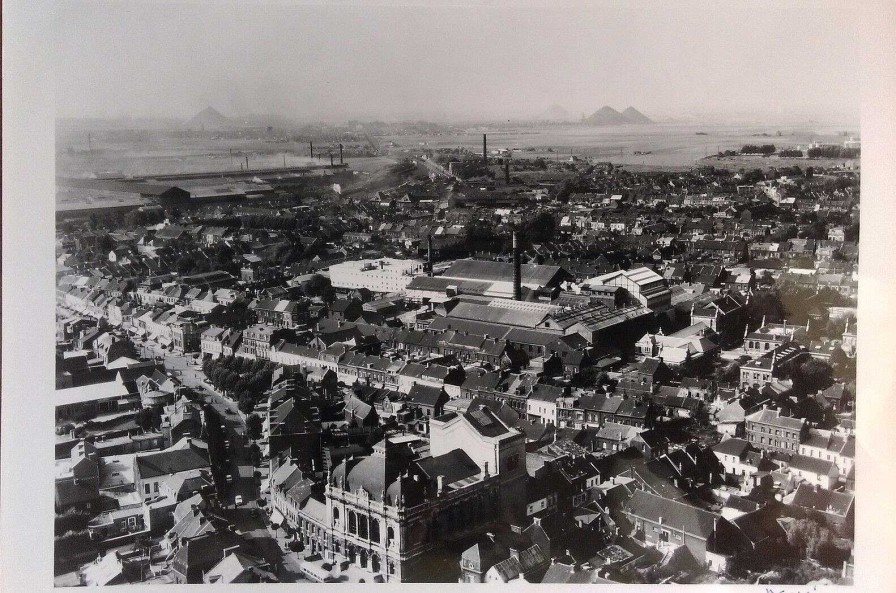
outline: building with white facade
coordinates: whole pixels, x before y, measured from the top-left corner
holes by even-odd
[[[421,260],[405,260],[390,258],[383,259],[350,261],[332,265],[329,269],[331,283],[334,288],[353,289],[365,288],[375,293],[389,293],[403,291],[415,276],[425,274],[425,263]]]

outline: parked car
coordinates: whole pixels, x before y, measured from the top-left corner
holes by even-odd
[[[243,504],[243,497],[240,495],[236,495],[234,499],[234,504],[235,506],[239,506]]]

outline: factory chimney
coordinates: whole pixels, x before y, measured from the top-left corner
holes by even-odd
[[[433,260],[432,256],[433,244],[432,236],[430,233],[427,237],[427,266],[428,276],[433,276]]]
[[[343,146],[340,142],[339,147],[339,153],[340,165],[344,164],[343,159]]]
[[[334,164],[334,155],[331,153],[329,153],[329,154],[331,165],[332,167]]]
[[[311,141],[309,142],[310,150],[310,155],[313,159],[314,154],[313,151],[313,141]]]
[[[510,163],[509,159],[507,159],[504,164],[505,184],[509,185],[510,183]]]
[[[487,135],[483,133],[483,164],[487,164],[488,160],[487,159]]]
[[[513,299],[517,301],[522,301],[521,280],[521,262],[518,238],[518,232],[514,229],[512,236],[513,262],[513,271],[514,275],[513,280]]]

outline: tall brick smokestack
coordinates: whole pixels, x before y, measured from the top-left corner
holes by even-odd
[[[505,182],[508,186],[510,183],[510,162],[508,158],[504,164]]]
[[[343,146],[340,142],[339,147],[339,157],[340,165],[344,164],[343,157]]]
[[[309,142],[310,150],[310,155],[313,159],[314,154],[313,149],[313,142]]]
[[[514,230],[512,234],[513,264],[514,277],[513,280],[513,299],[517,301],[522,301],[521,278],[521,260],[518,236],[518,232]]]
[[[334,164],[334,155],[331,153],[329,153],[330,161],[332,167]]]
[[[487,156],[487,135],[483,133],[483,163],[487,164],[488,161]]]
[[[433,276],[433,260],[432,256],[433,244],[432,236],[430,233],[427,237],[427,264],[428,276]]]

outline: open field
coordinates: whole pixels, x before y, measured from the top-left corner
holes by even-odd
[[[712,157],[719,151],[740,149],[743,145],[772,143],[779,147],[805,147],[813,140],[825,143],[843,143],[841,128],[796,126],[728,126],[727,125],[665,124],[597,127],[573,125],[547,125],[539,127],[485,127],[469,129],[461,133],[432,136],[380,136],[377,143],[393,157],[345,157],[351,169],[377,174],[403,155],[413,155],[425,150],[462,147],[474,152],[481,151],[482,133],[488,133],[488,150],[511,149],[516,158],[545,158],[551,160],[563,160],[573,155],[593,161],[607,161],[637,169],[684,169],[700,164],[710,164],[734,169],[815,164],[822,167],[832,161],[751,157]],[[136,176],[169,173],[240,170],[248,155],[250,169],[325,163],[329,157],[311,159],[306,143],[253,138],[193,137],[143,131],[112,133],[102,131],[92,135],[89,142],[86,131],[60,130],[57,137],[56,173],[60,176],[82,177],[96,175]],[[323,141],[314,148],[324,151],[329,149]]]
[[[289,167],[329,163],[329,156],[310,158],[308,145],[303,142],[284,142],[259,139],[203,138],[179,137],[168,134],[154,134],[150,132],[136,132],[112,136],[101,133],[93,134],[88,144],[87,132],[65,132],[58,133],[56,151],[56,175],[63,177],[82,177],[94,175],[141,176],[159,174],[239,170],[248,157],[250,169]],[[329,150],[328,145],[315,143],[315,152]],[[351,158],[362,168],[367,158]],[[338,163],[338,148],[333,153]]]
[[[780,168],[797,166],[803,169],[810,167],[821,168],[844,165],[857,166],[860,159],[800,158],[771,156],[767,157],[748,155],[738,155],[731,157],[724,157],[710,156],[699,161],[700,165],[709,165],[730,170],[751,169],[760,169],[765,170],[773,167]]]
[[[596,127],[568,125],[546,126],[538,128],[500,129],[477,128],[455,135],[442,135],[432,138],[404,136],[390,136],[380,138],[383,147],[393,142],[393,150],[405,149],[411,152],[427,149],[462,147],[475,152],[481,152],[483,133],[488,133],[488,150],[510,149],[520,158],[542,157],[561,160],[572,155],[598,161],[607,161],[618,164],[643,166],[647,168],[678,168],[694,166],[700,159],[724,150],[739,150],[743,145],[772,143],[780,147],[804,147],[813,140],[825,143],[842,143],[845,138],[838,134],[839,128],[821,127],[729,126],[685,124],[639,125]]]

